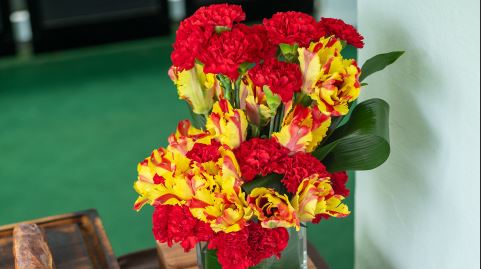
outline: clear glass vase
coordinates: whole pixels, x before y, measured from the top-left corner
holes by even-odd
[[[289,235],[289,240],[288,245],[281,254],[281,258],[278,259],[274,256],[266,259],[257,265],[249,269],[307,269],[307,245],[306,228],[302,226],[299,232],[294,229],[288,229]],[[218,262],[215,250],[207,250],[207,243],[201,243],[197,245],[197,253],[199,269],[222,269],[222,266]]]

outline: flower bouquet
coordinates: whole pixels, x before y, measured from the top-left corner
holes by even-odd
[[[389,156],[388,121],[389,104],[379,99],[373,99],[354,105],[366,77],[394,62],[403,52],[395,52],[379,55],[367,61],[361,70],[354,59],[345,59],[341,53],[346,46],[363,47],[363,37],[351,26],[338,19],[323,18],[319,22],[307,14],[296,12],[278,13],[261,24],[249,26],[241,23],[246,17],[240,6],[221,4],[201,8],[192,16],[183,21],[178,29],[171,57],[173,65],[168,73],[178,89],[179,96],[189,104],[193,122],[186,120],[180,122],[175,133],[168,138],[168,147],[157,149],[138,165],[138,179],[133,186],[140,196],[133,207],[138,210],[147,203],[155,208],[153,215],[153,231],[156,241],[170,245],[178,242],[187,252],[197,246],[200,268],[211,269],[283,268],[288,269],[306,268],[305,235],[305,223],[349,216],[350,212],[343,200],[349,195],[346,170],[361,170],[372,169],[383,163]]]

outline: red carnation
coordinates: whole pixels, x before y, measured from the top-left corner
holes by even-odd
[[[221,27],[232,28],[234,23],[243,21],[245,18],[245,14],[242,10],[241,6],[224,4],[218,4],[200,8],[190,17],[181,22],[176,34],[176,39],[173,45],[174,50],[170,56],[174,66],[180,70],[188,70],[194,67],[195,60],[199,55],[201,51],[207,44],[210,38],[215,31],[215,27]]]
[[[276,13],[271,19],[265,19],[263,23],[267,29],[270,40],[275,44],[290,44],[292,45],[296,43],[303,47],[309,46],[310,42],[324,36],[324,32],[313,17],[304,13],[291,11],[291,12]]]
[[[225,31],[220,34],[212,36],[207,47],[205,49],[199,56],[199,60],[204,64],[204,71],[207,73],[222,74],[227,76],[233,80],[237,79],[239,75],[238,71],[240,64],[247,62],[255,62],[259,60],[256,55],[252,53],[254,50],[256,44],[252,43],[251,42],[248,34],[247,34],[239,28],[235,28],[231,31]]]
[[[210,240],[208,247],[210,249],[217,249],[217,258],[223,269],[248,269],[250,262],[248,255],[249,251],[249,243],[248,238],[249,236],[247,226],[241,230],[237,232],[226,233],[222,232],[215,234],[214,238]]]
[[[249,26],[242,24],[240,24],[235,27],[247,35],[250,43],[250,50],[248,53],[253,62],[258,62],[261,60],[272,58],[276,56],[277,50],[277,46],[271,43],[268,37],[267,31],[263,25],[255,25]]]
[[[319,23],[321,27],[325,29],[327,35],[333,35],[340,39],[344,40],[349,44],[357,48],[364,48],[363,36],[359,34],[357,30],[350,24],[346,24],[343,20],[332,18],[322,18]]]
[[[299,65],[285,62],[281,62],[274,58],[272,58],[267,60],[262,64],[256,66],[249,71],[249,75],[255,86],[263,87],[265,85],[269,86],[270,89],[281,97],[283,102],[286,103],[292,100],[294,93],[300,91],[302,84],[302,74],[300,70]]]
[[[229,233],[225,233],[221,232],[216,234],[209,244],[209,249],[217,249],[217,254],[218,260],[224,269],[246,269],[255,266],[264,259],[274,256],[280,257],[280,253],[284,250],[288,243],[289,235],[285,228],[277,228],[271,229],[263,228],[259,223],[250,222],[248,226],[237,232]]]
[[[188,152],[187,151],[186,157],[194,161],[201,163],[218,160],[221,156],[219,151],[219,147],[221,147],[221,145],[218,141],[214,140],[212,140],[210,145],[198,143],[195,144],[192,149]]]
[[[284,171],[283,159],[289,154],[289,150],[272,139],[253,138],[242,143],[234,152],[241,170],[242,178],[247,182],[251,181],[258,175],[266,176],[268,174],[273,173],[284,174],[285,170]]]
[[[333,173],[330,175],[331,181],[334,191],[335,194],[341,195],[345,197],[348,197],[350,193],[350,190],[346,188],[346,184],[348,180],[348,174],[344,171],[342,172],[337,172]]]
[[[164,205],[156,205],[153,215],[153,233],[156,240],[162,243],[167,243],[169,247],[176,243],[180,242],[185,251],[189,251],[191,249],[200,241],[208,241],[213,236],[213,232],[209,225],[194,218],[187,207]]]
[[[294,194],[296,193],[301,182],[306,178],[314,174],[318,174],[320,178],[329,177],[329,174],[326,169],[324,165],[316,158],[310,154],[306,153],[296,153],[289,158],[285,160],[285,168],[286,172],[282,181],[285,186],[289,192]]]
[[[197,25],[193,25],[189,20],[184,20],[180,25],[176,33],[176,39],[173,45],[173,51],[171,55],[171,59],[174,66],[180,71],[192,69],[194,67],[195,61],[201,51],[205,46],[208,40],[212,34],[214,30],[213,26],[206,27],[202,27]]]
[[[286,247],[288,243],[289,237],[288,231],[284,228],[272,228],[274,229],[263,228],[259,223],[253,223],[248,226],[249,234],[249,256],[252,267],[258,264],[263,260],[271,257],[275,255],[279,258],[281,253]]]
[[[200,8],[189,18],[187,20],[191,21],[192,24],[202,26],[208,26],[221,27],[232,28],[235,23],[241,22],[245,20],[246,15],[242,9],[241,5],[217,4],[213,4],[215,5],[205,6]]]

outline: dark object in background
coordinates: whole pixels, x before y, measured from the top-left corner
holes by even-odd
[[[10,14],[9,1],[5,0],[0,0],[0,56],[5,55],[10,55],[15,53],[15,47],[12,30],[11,24],[9,18]]]
[[[68,1],[62,0],[28,0],[28,7],[30,14],[32,26],[34,52],[41,52],[93,45],[97,44],[155,36],[168,34],[170,29],[168,14],[167,0],[72,0]]]
[[[247,16],[247,20],[252,21],[261,20],[264,18],[269,18],[277,12],[292,11],[300,11],[305,13],[312,14],[314,10],[314,0],[297,0],[299,1],[291,0],[232,0],[228,1],[216,0],[186,0],[187,17],[191,15],[200,7],[206,5],[222,3],[237,4],[241,5]]]

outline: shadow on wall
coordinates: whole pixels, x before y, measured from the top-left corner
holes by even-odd
[[[366,172],[365,181],[358,185],[358,194],[364,203],[375,205],[375,210],[358,206],[356,216],[363,216],[362,222],[356,222],[356,264],[363,266],[357,268],[377,268],[394,269],[395,260],[398,256],[392,255],[394,249],[374,243],[382,241],[372,237],[402,237],[406,235],[413,236],[420,230],[410,222],[404,221],[408,218],[418,219],[423,217],[428,209],[423,204],[434,197],[432,186],[426,179],[433,177],[433,173],[439,173],[440,169],[433,171],[423,166],[423,159],[427,158],[431,164],[441,165],[440,140],[437,133],[433,132],[434,128],[425,116],[427,102],[437,103],[436,98],[441,98],[435,90],[443,83],[443,79],[432,66],[435,66],[425,54],[425,47],[415,47],[414,43],[423,46],[422,42],[413,42],[417,37],[411,35],[401,25],[390,20],[381,14],[371,14],[367,25],[373,25],[377,28],[370,30],[385,38],[376,47],[407,51],[398,62],[386,70],[367,79],[367,83],[374,80],[378,90],[374,90],[370,93],[370,84],[361,95],[365,99],[376,97],[380,97],[391,102],[391,116],[390,120],[391,136],[391,156],[386,166],[380,167],[378,172],[374,173]],[[385,226],[382,231],[377,231],[375,227],[379,227],[379,221],[386,221]],[[375,198],[362,194],[364,190],[377,194]],[[427,246],[411,246],[413,251]],[[364,55],[362,62],[373,55]],[[389,226],[392,221],[399,222],[394,226]],[[388,218],[380,220],[378,216],[385,216]],[[398,41],[393,48],[393,40]],[[427,100],[424,96],[430,96],[431,99]],[[404,175],[400,181],[398,175]],[[367,46],[371,42],[367,39]],[[410,246],[397,246],[401,248]]]
[[[382,246],[376,245],[374,240],[373,240],[367,235],[371,233],[363,231],[357,231],[360,235],[357,239],[363,242],[363,248],[369,249],[369,256],[357,256],[358,261],[357,262],[364,265],[364,268],[373,268],[392,269],[396,269],[389,261],[382,251]],[[376,257],[375,260],[370,257]]]

